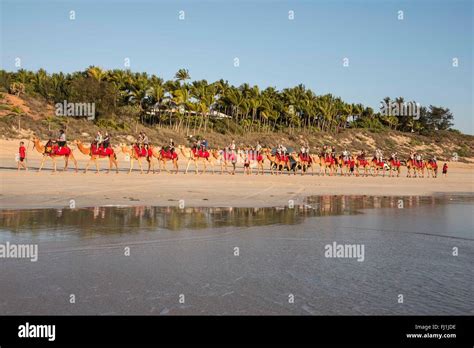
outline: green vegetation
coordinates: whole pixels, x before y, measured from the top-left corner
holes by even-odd
[[[261,91],[259,87],[246,84],[236,87],[223,80],[209,83],[205,80],[189,82],[190,76],[188,70],[180,69],[176,74],[174,80],[165,81],[159,77],[142,73],[134,73],[128,70],[103,70],[92,65],[86,70],[70,74],[58,73],[49,74],[41,69],[36,72],[21,70],[14,72],[0,71],[0,88],[18,96],[23,94],[35,97],[41,96],[47,103],[70,102],[79,102],[96,103],[96,124],[118,130],[129,129],[137,131],[139,124],[149,127],[169,128],[174,131],[186,134],[193,134],[204,131],[238,134],[253,132],[267,133],[278,131],[284,131],[291,135],[301,132],[324,132],[334,134],[345,128],[355,128],[366,129],[374,133],[390,130],[428,135],[438,130],[448,130],[452,125],[453,116],[449,109],[437,106],[421,107],[419,120],[405,116],[385,116],[364,105],[347,103],[340,98],[330,94],[318,95],[303,85],[278,91],[271,86]],[[403,98],[396,98],[393,102],[400,104],[404,102]],[[54,122],[49,118],[48,125]],[[387,97],[386,102],[392,100]]]

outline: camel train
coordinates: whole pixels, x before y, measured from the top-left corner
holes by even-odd
[[[373,158],[362,159],[357,156],[324,156],[316,154],[303,154],[293,151],[285,155],[280,155],[268,148],[263,148],[258,154],[247,147],[231,152],[224,150],[200,150],[180,145],[172,152],[168,148],[151,146],[139,147],[135,144],[129,146],[121,143],[118,151],[111,148],[96,148],[94,144],[87,146],[79,140],[72,141],[79,152],[90,157],[83,172],[86,173],[91,165],[95,165],[96,173],[100,173],[99,160],[104,159],[108,161],[107,173],[114,169],[117,174],[119,170],[117,155],[119,151],[129,163],[128,174],[134,170],[134,162],[138,163],[140,173],[144,173],[144,161],[148,167],[146,173],[155,173],[155,161],[158,165],[157,172],[178,173],[179,169],[178,161],[180,157],[186,162],[184,174],[188,173],[192,164],[195,173],[205,174],[209,168],[211,173],[215,174],[215,167],[220,167],[220,174],[235,174],[237,163],[244,163],[244,173],[253,174],[253,168],[256,168],[256,175],[265,175],[264,163],[268,161],[270,175],[294,174],[307,175],[332,176],[380,176],[399,177],[403,166],[407,167],[407,177],[419,177],[436,178],[438,174],[438,164],[432,160],[425,160],[421,163],[412,159],[402,161],[391,159],[387,161],[380,162]],[[42,143],[39,138],[33,136],[32,141],[34,149],[42,155],[41,161],[38,171],[42,170],[47,159],[51,159],[53,164],[53,172],[57,171],[57,158],[63,158],[65,163],[63,171],[67,171],[70,159],[74,164],[77,173],[78,170],[77,160],[74,155],[74,149],[69,146],[60,147],[56,144]],[[167,168],[171,162],[171,171]]]

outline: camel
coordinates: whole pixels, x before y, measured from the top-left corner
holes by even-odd
[[[371,161],[361,157],[362,156],[356,156],[355,159],[356,176],[358,176],[361,174],[360,171],[361,167],[364,171],[362,174],[363,177],[364,175],[367,177],[368,177],[371,165]]]
[[[393,172],[396,171],[397,173],[397,175],[395,176],[399,177],[401,172],[401,162],[397,159],[391,158],[389,162],[389,167],[390,172],[389,177],[392,177]]]
[[[86,146],[79,140],[75,140],[74,142],[81,153],[90,156],[89,162],[87,164],[85,168],[84,173],[86,173],[91,163],[94,162],[97,170],[97,174],[100,172],[97,160],[102,159],[109,158],[109,167],[107,172],[108,174],[114,165],[116,169],[116,173],[119,173],[118,167],[117,158],[116,154],[112,148],[108,148],[106,152],[99,153],[95,148]]]
[[[178,155],[176,151],[175,150],[172,154],[169,150],[165,150],[163,147],[158,150],[156,147],[152,149],[153,153],[153,157],[154,156],[158,159],[159,165],[159,171],[161,172],[163,168],[167,173],[170,173],[167,167],[166,163],[169,161],[172,163],[175,170],[175,174],[178,174]]]
[[[312,155],[313,163],[318,163],[320,167],[319,175],[326,175],[327,172],[331,177],[335,172],[337,175],[336,159],[329,155],[328,156],[321,154],[320,156],[316,155]]]
[[[262,154],[263,150],[259,153],[258,153],[253,149],[248,149],[240,150],[238,152],[243,162],[245,159],[245,155],[248,156],[249,161],[254,162],[256,162],[257,166],[257,170],[256,175],[259,175],[260,172],[263,176],[264,174],[264,169],[263,165],[264,161],[264,157]],[[250,175],[252,172],[252,166],[249,166]]]
[[[199,173],[198,168],[198,163],[201,162],[203,163],[203,170],[202,174],[206,172],[207,167],[206,163],[210,165],[212,170],[212,174],[214,174],[214,157],[208,152],[208,157],[201,156],[197,150],[195,151],[182,145],[179,145],[178,148],[181,152],[183,156],[187,159],[187,166],[185,172],[186,175],[192,161],[195,167],[195,173],[197,174]]]
[[[407,177],[424,177],[424,171],[425,163],[420,164],[415,160],[411,158],[407,160]]]
[[[46,148],[41,142],[39,138],[33,136],[32,140],[34,145],[33,146],[39,153],[43,155],[43,156],[38,172],[42,170],[44,163],[47,158],[51,158],[53,165],[53,172],[57,172],[56,162],[56,158],[64,156],[65,164],[63,171],[67,171],[69,159],[72,159],[74,163],[76,172],[78,171],[77,162],[73,154],[71,149],[67,146],[62,147],[60,151],[58,145],[54,144],[48,152],[46,152]]]
[[[312,157],[308,153],[307,157],[303,157],[302,153],[298,154],[297,153],[292,151],[291,156],[295,162],[295,166],[294,171],[296,176],[296,170],[299,168],[301,171],[301,175],[303,175],[307,172],[310,167],[312,168],[312,175],[314,175],[314,167],[312,164]]]
[[[355,166],[355,160],[353,156],[348,155],[347,159],[345,160],[343,155],[341,153],[341,155],[337,157],[337,167],[335,168],[339,167],[340,169],[341,176],[347,176],[351,174],[351,165]]]
[[[227,174],[231,174],[234,175],[236,167],[237,155],[236,153],[229,152],[225,150],[219,150],[215,149],[217,150],[211,150],[211,154],[212,156],[221,167],[221,174],[223,174],[225,168]],[[231,165],[232,167],[232,172],[229,172],[228,166]]]
[[[427,177],[429,178],[431,174],[431,177],[436,178],[438,173],[438,167],[437,163],[433,160],[427,160],[429,161],[425,161],[424,165],[427,171]]]
[[[149,147],[148,151],[145,150],[146,154],[142,154],[144,153],[143,151],[139,153],[139,149],[138,149],[137,145],[132,145],[132,148],[130,148],[124,144],[119,145],[123,154],[131,156],[130,157],[130,168],[128,173],[130,174],[133,169],[133,163],[135,160],[138,162],[140,169],[140,173],[143,174],[143,169],[141,161],[141,159],[145,157],[146,160],[148,164],[148,169],[147,173],[149,173],[151,167],[153,167],[153,174],[154,172],[154,166],[152,160],[153,154],[153,150]]]
[[[388,165],[387,164],[385,161],[377,161],[377,159],[375,157],[370,160],[369,159],[370,167],[370,171],[372,174],[372,176],[378,176],[379,174],[379,170],[382,170],[382,175],[384,178],[385,174],[385,170]]]
[[[276,168],[276,174],[282,174],[285,167],[288,171],[289,176],[291,170],[289,160],[289,156],[284,156],[286,157],[282,158],[276,155],[273,155],[269,149],[266,149],[265,152],[266,156],[270,163],[270,168],[272,176],[275,172],[274,171]]]

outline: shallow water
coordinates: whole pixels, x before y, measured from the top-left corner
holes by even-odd
[[[309,197],[305,203],[294,207],[258,208],[104,207],[74,209],[0,210],[0,243],[38,243],[39,255],[37,263],[26,259],[0,259],[0,314],[324,314],[474,314],[473,286],[474,252],[474,196],[407,197],[327,196]],[[325,246],[334,243],[364,245],[363,262],[353,258],[325,258]],[[75,303],[69,303],[71,293],[75,295]],[[458,248],[459,255],[453,257],[453,248]],[[403,294],[403,303],[398,303],[399,294]],[[185,303],[179,302],[182,293]],[[130,247],[130,256],[124,254]]]

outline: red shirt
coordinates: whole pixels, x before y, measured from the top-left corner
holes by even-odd
[[[19,149],[19,153],[21,158],[25,158],[26,156],[26,148],[24,146],[20,146]]]

